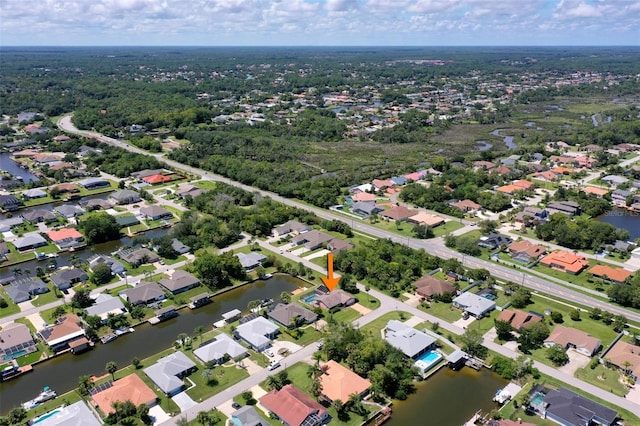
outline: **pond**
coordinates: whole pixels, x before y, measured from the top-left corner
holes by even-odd
[[[607,223],[628,231],[630,235],[629,240],[632,241],[640,237],[640,212],[629,211],[624,209],[614,208],[609,212],[596,218],[596,220]]]
[[[40,180],[36,176],[29,171],[21,168],[16,162],[11,159],[11,153],[5,152],[7,153],[0,153],[0,169],[11,174],[16,178],[22,178],[23,182],[28,182]]]

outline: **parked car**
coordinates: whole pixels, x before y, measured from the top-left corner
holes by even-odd
[[[232,408],[237,409],[241,408],[241,405],[240,404],[236,402],[232,402]]]
[[[265,354],[269,357],[274,357],[274,355],[272,351],[270,350],[265,350]]]
[[[277,362],[274,361],[269,364],[268,369],[270,371],[277,369],[281,364],[278,362]]]

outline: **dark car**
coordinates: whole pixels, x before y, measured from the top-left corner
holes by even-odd
[[[232,408],[237,409],[241,408],[241,405],[240,404],[236,402],[232,402]]]

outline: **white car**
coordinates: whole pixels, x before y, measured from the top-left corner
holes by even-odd
[[[270,350],[266,350],[265,353],[268,357],[274,357],[274,355],[272,351]]]
[[[267,367],[269,371],[271,371],[276,369],[282,365],[278,362],[273,361],[273,362],[270,363],[268,367]]]

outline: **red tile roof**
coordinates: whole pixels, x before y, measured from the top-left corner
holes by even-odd
[[[532,324],[542,321],[543,318],[538,315],[533,314],[519,310],[510,309],[506,309],[500,313],[500,314],[497,318],[497,320],[510,323],[514,329],[519,330],[522,328],[528,327]]]
[[[52,230],[47,233],[47,235],[51,240],[51,241],[55,242],[70,238],[75,239],[79,239],[84,238],[82,234],[74,228],[65,228],[58,230]]]
[[[273,390],[260,398],[260,403],[276,415],[290,426],[300,426],[307,417],[312,414],[316,414],[322,417],[326,412],[325,408],[298,388],[289,384],[278,390]]]
[[[322,386],[322,394],[331,401],[341,400],[343,403],[347,402],[352,394],[362,395],[371,387],[371,383],[357,374],[333,360],[331,360],[322,366],[324,373],[318,379]]]
[[[633,274],[632,272],[622,268],[616,268],[605,265],[596,265],[587,272],[593,275],[599,277],[606,277],[611,280],[620,283],[626,282],[624,281]]]
[[[144,181],[151,184],[165,183],[170,181],[171,180],[169,177],[159,174],[154,174],[143,178],[143,182]]]
[[[112,383],[112,387],[103,390],[93,395],[92,398],[96,405],[106,414],[114,412],[112,403],[117,401],[121,402],[130,401],[137,407],[142,404],[146,404],[150,405],[154,403],[157,397],[153,390],[147,386],[139,376],[135,374],[131,374]]]
[[[558,269],[577,274],[589,265],[588,261],[582,256],[565,251],[557,251],[549,254],[539,261],[544,265],[553,268]]]

